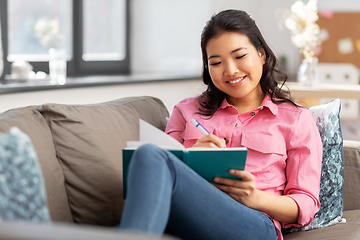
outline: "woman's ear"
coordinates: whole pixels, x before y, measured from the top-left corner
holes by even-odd
[[[260,56],[263,64],[264,65],[266,61],[266,56],[265,51],[266,50],[262,49],[261,50],[259,53]]]

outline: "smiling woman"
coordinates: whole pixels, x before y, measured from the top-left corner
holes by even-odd
[[[300,226],[308,225],[319,208],[319,196],[322,146],[320,137],[313,119],[307,109],[295,104],[278,85],[277,60],[263,38],[255,23],[246,12],[239,10],[225,10],[212,16],[203,29],[201,43],[203,58],[203,81],[209,88],[199,96],[187,98],[176,104],[166,126],[165,132],[187,147],[208,147],[217,149],[243,147],[248,149],[245,170],[229,169],[229,174],[242,180],[219,177],[214,178],[215,183],[207,182],[169,152],[150,144],[142,146],[135,151],[128,169],[127,182],[127,199],[122,217],[120,228],[124,230],[154,234],[162,234],[167,225],[177,237],[185,239],[283,239],[281,227]],[[204,135],[193,129],[193,118],[201,123],[210,133]],[[226,157],[222,156],[221,161],[227,161]],[[224,138],[228,139],[226,146]]]
[[[206,31],[204,30],[201,37],[201,45],[203,60],[203,83],[207,85],[207,89],[199,100],[200,105],[199,112],[205,116],[212,116],[220,106],[226,95],[229,102],[233,96],[228,95],[216,86],[218,82],[213,80],[212,73],[217,80],[222,75],[226,75],[229,86],[234,86],[242,85],[242,82],[246,83],[250,79],[260,79],[260,84],[257,93],[261,87],[262,93],[268,93],[274,103],[288,102],[295,105],[289,98],[289,92],[283,89],[282,86],[288,77],[277,69],[277,60],[273,52],[266,42],[254,21],[246,15],[239,16],[235,14],[227,17],[231,19],[231,24],[228,24],[228,19],[224,17],[218,17],[214,23],[208,25]],[[248,107],[243,106],[243,108],[238,110],[242,112],[252,107],[250,105],[256,105],[259,99],[253,101]],[[243,70],[249,71],[250,63],[252,75]],[[218,50],[223,48],[227,50],[222,53]],[[251,65],[256,63],[258,68]],[[244,94],[242,90],[241,93],[237,92],[237,94]],[[228,45],[223,43],[230,41]],[[221,64],[226,66],[219,67]],[[259,59],[260,62],[253,59]],[[242,81],[238,81],[243,77]],[[232,85],[230,81],[235,84]]]
[[[214,84],[218,89],[227,94],[227,98],[228,102],[238,109],[239,113],[244,113],[260,105],[265,95],[262,91],[260,84],[260,80],[262,75],[262,70],[266,57],[263,49],[259,51],[251,44],[247,36],[239,33],[230,32],[226,32],[218,37],[212,39],[207,43],[206,51],[209,55],[208,62],[210,75]]]

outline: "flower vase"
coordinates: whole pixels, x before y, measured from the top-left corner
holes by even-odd
[[[63,49],[51,48],[49,51],[50,58],[49,63],[49,67],[50,83],[55,85],[58,84],[62,85],[65,84],[66,80],[67,64],[67,58],[66,51]]]
[[[318,58],[314,57],[315,58],[308,59],[304,59],[298,69],[297,77],[297,81],[301,83],[303,86],[312,87],[316,87],[318,82],[319,82],[318,63]]]

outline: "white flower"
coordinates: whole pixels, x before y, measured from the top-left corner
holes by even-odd
[[[292,33],[291,39],[294,45],[299,48],[303,55],[306,60],[312,61],[314,54],[314,50],[321,42],[318,36],[320,32],[320,29],[316,22],[318,20],[317,7],[317,0],[309,0],[306,6],[302,1],[298,0],[292,5],[290,14],[285,21],[285,25]]]
[[[46,48],[58,47],[61,38],[60,27],[60,22],[59,18],[50,19],[45,17],[38,20],[35,25],[35,34],[37,38],[38,38],[41,45]]]

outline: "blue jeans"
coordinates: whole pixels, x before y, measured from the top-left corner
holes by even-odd
[[[204,239],[208,240],[215,239],[277,239],[274,223],[264,214],[256,210],[251,209],[238,202],[212,185],[201,177],[170,152],[161,149],[153,145],[148,144],[142,146],[135,151],[128,170],[128,180],[127,197],[120,226],[121,229],[155,235],[162,235],[167,225],[175,235],[183,239]]]

